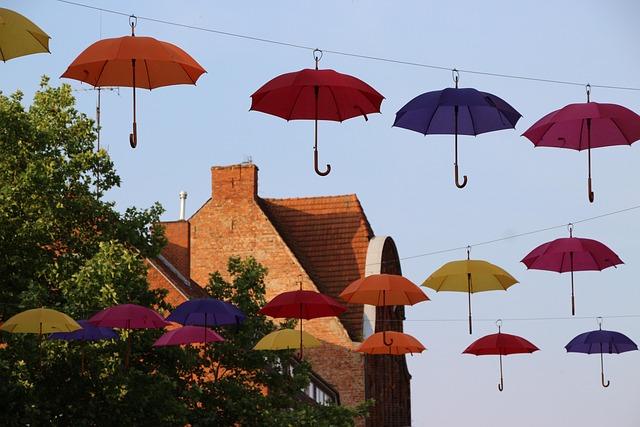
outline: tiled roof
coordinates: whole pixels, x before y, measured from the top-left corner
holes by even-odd
[[[321,292],[338,299],[339,293],[351,282],[364,276],[366,255],[369,241],[373,236],[373,232],[356,195],[341,195],[337,196],[281,199],[259,199],[259,203],[284,240],[294,253]],[[363,305],[349,305],[347,311],[339,317],[352,339],[361,341]]]

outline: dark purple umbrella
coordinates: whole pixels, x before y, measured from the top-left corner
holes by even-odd
[[[463,188],[467,182],[467,176],[463,176],[463,182],[459,183],[458,175],[457,144],[458,134],[475,136],[480,134],[498,130],[513,128],[522,115],[506,102],[497,96],[471,88],[458,88],[458,71],[453,69],[455,88],[449,88],[439,91],[428,92],[416,97],[398,111],[393,126],[404,128],[424,134],[453,134],[455,143],[455,158],[454,162],[455,180],[457,188]]]
[[[57,332],[49,335],[48,339],[53,340],[80,341],[96,341],[106,339],[116,339],[120,336],[112,329],[107,327],[96,327],[87,320],[78,320],[77,322],[83,328],[72,332]],[[82,347],[81,356],[81,372],[85,372],[85,356],[84,347]]]
[[[613,354],[617,354],[629,351],[639,350],[637,345],[629,338],[623,334],[615,331],[601,330],[602,319],[598,318],[599,329],[583,333],[572,339],[564,348],[569,352],[573,352],[590,354],[599,353],[601,365],[601,382],[604,387],[608,387],[610,383],[607,379],[605,384],[603,365],[603,353]]]
[[[623,263],[616,253],[599,241],[591,239],[572,237],[573,224],[568,224],[570,238],[560,238],[543,244],[535,248],[521,260],[529,269],[553,271],[561,273],[566,272],[571,272],[571,293],[572,315],[575,315],[575,305],[573,271],[599,271]]]
[[[237,307],[227,302],[212,298],[206,298],[202,299],[195,299],[186,301],[178,306],[165,320],[175,322],[185,325],[193,325],[206,327],[209,326],[217,326],[234,324],[238,325],[247,317]]]
[[[72,332],[57,332],[49,335],[48,339],[53,340],[82,341],[96,341],[106,339],[116,339],[120,336],[112,329],[107,327],[96,327],[87,320],[80,320],[76,322],[82,326],[82,328]]]

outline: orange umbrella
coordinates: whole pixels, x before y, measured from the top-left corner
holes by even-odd
[[[339,296],[348,303],[367,304],[378,306],[399,305],[412,305],[429,299],[419,287],[409,280],[400,275],[384,274],[375,274],[357,280],[351,283]]]
[[[399,332],[390,331],[386,333],[392,338],[392,345],[387,345],[384,333],[376,333],[367,338],[358,348],[356,351],[369,354],[403,355],[409,353],[420,353],[426,349],[417,339],[410,335]]]
[[[429,300],[425,293],[416,285],[407,279],[399,275],[383,274],[375,274],[357,280],[351,283],[339,296],[348,303],[367,304],[378,306],[413,305],[420,302]],[[393,339],[386,341],[386,331],[383,330],[382,334],[384,343],[389,346],[393,343]]]
[[[196,84],[197,79],[206,71],[186,52],[175,45],[149,37],[136,37],[134,31],[137,21],[135,16],[130,16],[131,36],[101,40],[91,45],[78,56],[61,76],[88,83],[96,87],[112,86],[133,87],[133,130],[130,136],[130,143],[133,149],[137,144],[136,105],[136,88],[152,89],[164,86],[183,84]]]

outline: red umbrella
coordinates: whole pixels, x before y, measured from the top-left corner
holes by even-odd
[[[640,116],[627,108],[616,104],[603,104],[590,102],[590,85],[587,85],[587,103],[570,104],[543,117],[522,134],[537,146],[564,148],[581,151],[586,149],[588,153],[588,193],[590,202],[594,201],[591,179],[591,149],[596,148],[617,145],[629,145],[640,139]]]
[[[194,59],[183,50],[172,44],[149,37],[136,37],[134,31],[137,21],[135,16],[130,16],[131,36],[101,40],[91,45],[79,55],[61,76],[85,82],[97,87],[114,86],[133,87],[133,128],[130,137],[130,144],[134,149],[137,144],[136,104],[136,88],[152,89],[164,86],[182,84],[190,84],[195,85],[200,75],[206,72]]]
[[[149,308],[133,304],[124,304],[106,308],[92,316],[88,321],[94,326],[127,329],[155,329],[164,328],[172,323],[166,322],[158,313]],[[131,334],[129,334],[127,351],[125,359],[125,368],[128,368],[131,349]]]
[[[503,381],[502,358],[503,355],[526,353],[532,353],[539,350],[536,346],[527,340],[521,337],[509,334],[501,333],[501,319],[496,322],[498,326],[498,333],[485,336],[475,341],[465,349],[463,353],[472,354],[477,356],[484,355],[499,355],[500,365],[500,382],[498,385],[498,389],[503,392]]]
[[[575,305],[573,271],[599,271],[623,263],[616,253],[599,241],[583,238],[577,238],[572,236],[573,225],[569,223],[570,238],[560,238],[540,245],[523,258],[522,262],[530,269],[553,271],[561,273],[566,272],[571,272],[571,293],[572,315],[575,315]]]
[[[327,164],[327,171],[320,171],[318,167],[318,153],[317,146],[318,120],[342,121],[362,115],[368,121],[367,114],[380,113],[380,106],[384,97],[369,85],[358,78],[331,70],[318,70],[318,63],[322,57],[322,51],[314,49],[315,69],[304,69],[300,71],[281,75],[271,80],[261,87],[251,96],[252,100],[251,110],[259,111],[280,117],[287,120],[315,120],[314,165],[317,175],[326,176],[331,172],[331,166]]]
[[[197,326],[183,326],[167,332],[160,337],[153,345],[155,347],[166,346],[183,345],[197,343],[204,343],[205,345],[210,342],[220,342],[225,340],[217,333],[208,328]]]
[[[302,319],[312,319],[316,318],[337,316],[344,312],[346,308],[331,298],[318,292],[302,290],[302,282],[299,281],[300,290],[285,292],[278,295],[260,309],[260,313],[269,316],[276,318],[296,318],[300,319],[300,356],[302,359],[302,342],[303,336],[302,323]]]

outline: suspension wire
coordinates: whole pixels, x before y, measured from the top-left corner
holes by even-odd
[[[313,51],[316,47],[278,40],[254,36],[211,28],[192,25],[161,19],[136,15],[138,19],[156,23],[194,30],[225,36],[293,48]],[[323,49],[324,52],[342,56],[389,63],[438,70],[451,71],[454,67],[449,67],[371,55],[365,55],[360,53],[337,50]],[[586,83],[566,80],[541,78],[537,77],[484,71],[471,69],[458,69],[458,71],[470,74],[500,78],[521,80],[552,84],[578,86],[584,87]],[[55,0],[60,3],[128,17],[132,14],[112,9],[103,8],[69,0]],[[591,87],[630,91],[640,91],[640,87],[636,87],[606,84],[590,84]]]
[[[461,251],[470,248],[487,245],[504,241],[521,237],[540,233],[548,231],[567,227],[567,223],[558,225],[542,228],[494,239],[479,242],[467,245],[463,245],[446,249],[439,250],[398,258],[401,261],[409,260],[437,255],[445,253]],[[625,208],[586,218],[570,222],[572,224],[576,224],[583,223],[610,216],[635,210],[640,209],[640,205],[637,205]],[[366,264],[366,266],[370,266],[381,265],[396,262],[394,260]]]

